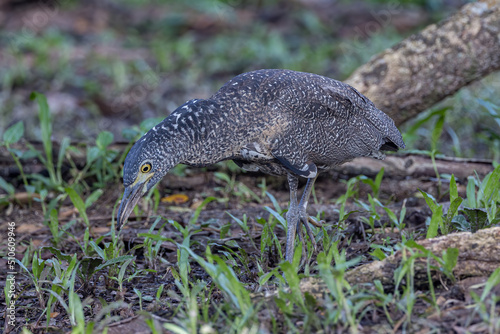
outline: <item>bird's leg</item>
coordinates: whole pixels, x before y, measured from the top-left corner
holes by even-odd
[[[307,233],[313,244],[314,250],[315,252],[317,248],[317,245],[311,228],[308,223],[310,222],[317,227],[322,227],[321,223],[317,222],[307,214],[306,210],[308,203],[316,177],[314,178],[308,179],[299,204],[299,222],[296,224],[298,225],[302,222],[304,224]],[[298,229],[301,226],[297,226]]]
[[[296,233],[297,226],[300,221],[299,218],[299,207],[297,201],[297,197],[298,181],[297,177],[291,174],[288,174],[288,181],[290,189],[290,203],[288,211],[286,215],[287,224],[288,230],[287,234],[286,249],[285,257],[287,261],[292,262],[293,258],[294,249]]]

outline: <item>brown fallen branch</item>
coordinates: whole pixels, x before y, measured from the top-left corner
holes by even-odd
[[[455,277],[462,278],[480,276],[488,276],[496,269],[500,266],[500,227],[494,227],[473,233],[467,232],[455,233],[435,238],[418,241],[418,244],[424,247],[435,255],[441,258],[443,251],[451,248],[457,248],[459,252],[457,264],[453,271]],[[345,277],[349,283],[370,283],[375,280],[379,280],[385,285],[392,285],[394,282],[394,270],[400,266],[403,256],[402,252],[399,251],[382,261],[376,261],[356,268],[347,272]],[[427,258],[423,257],[416,260],[415,269],[415,277],[421,277],[424,281],[415,283],[425,283],[427,280]],[[433,277],[437,278],[438,273],[434,270]],[[431,265],[438,265],[433,259]]]
[[[500,68],[500,6],[499,1],[480,1],[465,5],[456,14],[437,24],[431,25],[421,32],[410,37],[374,57],[367,63],[356,70],[346,81],[355,87],[368,97],[382,110],[390,115],[398,126],[472,82]]]
[[[442,252],[450,248],[455,248],[459,250],[458,260],[453,272],[456,278],[462,279],[470,277],[487,277],[500,267],[500,231],[500,227],[495,227],[472,233],[467,232],[455,233],[440,237],[419,241],[417,242],[438,257],[442,257]],[[381,261],[376,261],[357,267],[345,273],[345,279],[351,284],[359,284],[372,283],[377,279],[386,287],[394,286],[394,272],[403,262],[403,253],[399,251]],[[301,280],[300,287],[302,293],[307,292],[316,296],[322,296],[328,289],[326,285],[321,279],[314,277],[309,277]],[[427,268],[428,257],[420,257],[415,260],[415,273],[414,280],[416,286],[428,285]],[[276,296],[278,292],[273,290],[262,293],[256,293],[251,296],[255,301]],[[431,270],[432,280],[438,282],[444,278],[435,270]],[[430,265],[438,265],[432,259]],[[408,256],[412,255],[406,250]]]
[[[404,177],[411,176],[412,178],[427,177],[436,177],[434,166],[431,158],[425,155],[409,154],[404,155],[389,155],[383,160],[379,160],[368,158],[358,158],[353,161],[340,166],[335,169],[336,172],[352,175],[364,175],[372,177],[376,175],[383,167],[385,171],[385,175]],[[454,174],[456,179],[466,179],[468,176],[477,174],[482,177],[493,170],[492,160],[454,158],[448,157],[435,157],[435,166],[440,174]]]

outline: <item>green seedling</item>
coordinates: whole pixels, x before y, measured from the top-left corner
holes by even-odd
[[[14,259],[17,263],[26,273],[33,283],[34,285],[40,307],[43,309],[45,308],[45,297],[43,293],[43,284],[46,280],[48,275],[52,268],[46,266],[46,262],[38,257],[40,256],[35,252],[33,256],[32,263],[32,272],[26,268],[22,262],[16,259]]]
[[[69,316],[70,321],[73,328],[71,333],[84,334],[92,334],[95,324],[93,321],[88,322],[85,318],[84,313],[84,307],[88,306],[88,302],[82,302],[79,296],[75,292],[75,280],[77,268],[71,273],[71,278],[69,281],[68,303],[66,303],[62,296],[58,293],[54,291],[49,291],[54,298],[58,300],[60,304],[66,311]]]
[[[63,184],[61,169],[64,156],[66,150],[70,144],[69,139],[64,139],[61,144],[60,151],[58,155],[57,170],[53,162],[53,149],[51,137],[52,135],[52,124],[50,112],[46,97],[42,94],[35,92],[33,92],[30,97],[33,100],[37,102],[39,109],[39,114],[38,114],[40,122],[42,141],[45,155],[40,154],[37,150],[31,147],[31,150],[36,153],[38,157],[46,167],[49,175],[49,182],[47,184],[53,189],[62,190]],[[37,178],[42,178],[39,174]]]
[[[87,271],[83,272],[82,270],[82,275],[88,278],[92,277],[96,273],[101,270],[108,268],[108,273],[106,281],[108,283],[105,285],[109,286],[109,282],[108,279],[116,278],[120,267],[124,268],[123,267],[125,263],[134,259],[134,256],[130,255],[125,255],[119,256],[119,250],[114,242],[108,243],[103,243],[104,248],[101,248],[93,239],[89,243],[90,248],[97,254],[99,259],[101,263],[98,264],[99,260],[93,260],[94,258],[90,257],[88,261],[90,264],[86,267]]]
[[[50,294],[47,304],[46,311],[46,324],[49,325],[50,319],[50,315],[53,310],[53,304],[59,299],[55,296],[62,296],[63,293],[68,294],[74,281],[71,280],[72,275],[78,270],[76,254],[70,256],[62,253],[57,249],[53,247],[47,247],[43,249],[51,251],[56,257],[45,261],[53,267],[54,276],[50,290],[46,289]]]
[[[270,249],[274,246],[278,253],[279,259],[282,260],[283,258],[283,252],[281,248],[281,245],[274,231],[278,223],[280,223],[280,226],[284,229],[286,234],[287,228],[286,221],[283,216],[271,208],[265,207],[264,209],[270,213],[269,217],[267,221],[262,218],[257,218],[256,221],[259,224],[263,226],[261,236],[260,252],[261,256],[261,262],[264,262],[265,249]]]
[[[86,213],[86,208],[85,203],[75,190],[72,188],[68,187],[64,189],[66,190],[65,191],[69,196],[73,204],[78,211],[84,222],[88,229],[90,227],[90,223],[88,217]]]
[[[443,209],[442,205],[439,205],[432,195],[428,194],[420,189],[420,192],[423,196],[427,204],[431,208],[432,214],[429,225],[427,233],[426,238],[432,238],[437,236],[438,232],[438,228],[443,226]]]
[[[500,300],[500,296],[497,296],[492,290],[500,284],[500,268],[497,268],[490,276],[486,282],[486,283],[476,285],[475,288],[484,287],[480,297],[475,291],[471,290],[470,294],[475,303],[471,307],[473,311],[466,325],[470,324],[470,319],[474,319],[475,314],[479,314],[485,324],[488,328],[488,332],[493,333],[497,332],[500,327],[500,321],[496,307]]]
[[[338,246],[338,242],[334,242],[328,251],[323,251],[318,254],[317,260],[320,277],[325,283],[328,288],[328,293],[327,297],[335,307],[330,307],[327,318],[327,322],[332,324],[345,323],[354,331],[357,327],[357,315],[360,311],[362,306],[362,301],[356,301],[360,297],[355,295],[351,286],[344,278],[345,273],[349,267],[354,266],[361,260],[357,258],[347,261],[345,249],[339,252]],[[334,266],[331,265],[334,261]]]
[[[4,190],[7,194],[7,196],[0,196],[0,209],[4,206],[8,205],[15,197],[15,187],[5,181],[1,176],[0,178],[0,189]]]
[[[405,226],[404,221],[404,220],[406,213],[406,199],[403,203],[400,213],[399,217],[398,217],[388,208],[384,206],[384,210],[387,214],[392,224],[392,226],[396,226],[401,234]]]
[[[254,308],[250,298],[250,294],[240,282],[232,268],[227,265],[219,256],[212,254],[209,248],[207,247],[206,252],[207,260],[204,259],[196,254],[189,248],[179,244],[178,247],[185,249],[190,256],[203,267],[217,285],[221,291],[223,291],[226,297],[232,304],[235,307],[243,314],[254,311]]]
[[[129,276],[125,279],[125,275],[128,267],[135,258],[136,257],[132,257],[127,259],[120,264],[120,269],[117,276],[110,276],[109,278],[118,282],[119,286],[120,295],[123,295],[123,284],[126,279],[129,282],[141,273],[143,272],[140,270],[135,271],[132,275]]]
[[[226,187],[218,187],[214,189],[223,192],[227,196],[235,197],[244,201],[248,201],[252,199],[258,203],[262,202],[261,198],[254,192],[249,188],[241,182],[236,182],[236,177],[234,173],[232,177],[227,174],[222,172],[215,172],[214,174],[215,178],[219,180],[219,182],[224,183]]]
[[[161,240],[156,240],[150,237],[145,237],[143,245],[144,249],[144,255],[147,263],[150,268],[156,270],[158,258],[159,258],[159,253],[161,248],[162,242]],[[154,231],[158,223],[159,223],[161,219],[159,216],[151,226],[148,232],[151,235]],[[158,230],[157,235],[160,235],[161,231],[162,231],[166,224],[165,222]]]
[[[250,233],[250,227],[248,226],[248,222],[246,214],[243,214],[243,219],[240,219],[234,216],[230,213],[226,212],[240,227],[241,228],[252,245],[256,250],[258,249]],[[227,225],[228,227],[231,225]]]
[[[6,147],[13,159],[20,172],[22,179],[26,189],[28,189],[29,184],[23,170],[20,160],[23,156],[23,152],[11,148],[11,146],[19,141],[23,137],[24,133],[24,125],[21,120],[10,127],[4,132],[2,145]],[[9,195],[14,195],[14,189],[12,186],[8,187],[3,179],[1,184],[0,182],[0,187],[7,191]]]
[[[431,150],[438,150],[439,139],[442,133],[444,125],[446,113],[451,107],[445,107],[433,111],[428,114],[424,117],[420,119],[416,122],[408,129],[403,133],[403,138],[408,147],[412,147],[416,145],[413,143],[421,137],[417,133],[425,129],[424,125],[430,123],[434,118],[435,120],[434,126],[430,127],[432,128],[430,135],[426,130],[425,136],[430,139]]]
[[[450,233],[453,229],[453,219],[456,215],[461,204],[463,200],[462,198],[458,196],[458,192],[456,183],[454,175],[452,175],[450,181],[450,187],[449,191],[450,197],[450,206],[446,215],[444,219],[443,225],[445,234]]]
[[[380,186],[383,178],[384,172],[384,168],[381,168],[379,172],[377,174],[374,180],[363,175],[362,175],[358,177],[359,181],[368,185],[371,187],[373,193],[373,197],[378,198],[380,190]]]
[[[465,207],[463,211],[468,218],[473,231],[493,225],[500,222],[500,211],[498,211],[498,204],[500,201],[500,164],[494,170],[486,175],[481,182],[478,177],[469,177],[466,190],[467,198],[464,202]]]
[[[394,271],[395,295],[400,298],[396,304],[397,308],[405,314],[405,319],[404,323],[407,327],[411,322],[413,311],[417,298],[414,282],[415,274],[415,263],[417,258],[426,256],[419,252],[415,252],[404,243],[401,250],[402,257],[401,265]],[[400,290],[400,289],[402,289],[402,294]]]

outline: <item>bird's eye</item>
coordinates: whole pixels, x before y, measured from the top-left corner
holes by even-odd
[[[153,166],[149,163],[147,163],[143,164],[140,168],[141,172],[143,173],[147,173],[151,171],[152,167]]]

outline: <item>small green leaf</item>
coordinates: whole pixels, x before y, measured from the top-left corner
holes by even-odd
[[[45,152],[46,158],[47,168],[49,172],[51,181],[55,182],[55,174],[53,162],[52,151],[52,143],[51,139],[52,133],[52,127],[50,110],[45,95],[35,92],[33,92],[30,97],[32,100],[36,100],[38,104],[39,108],[39,113],[38,113],[40,124],[42,140]]]
[[[96,268],[103,264],[103,259],[96,257],[90,257],[84,256],[80,262],[81,267],[81,271],[86,277],[86,278],[90,279],[95,272],[97,272]]]
[[[24,134],[24,125],[22,121],[19,121],[10,127],[4,132],[3,137],[3,141],[8,144],[13,144],[17,142],[21,139]]]
[[[447,250],[443,251],[443,257],[445,269],[450,273],[452,272],[455,267],[457,263],[459,252],[460,251],[456,248],[448,248]]]
[[[118,276],[118,282],[122,282],[124,277],[125,276],[128,265],[132,262],[133,258],[129,258],[131,259],[126,260],[121,266]]]
[[[85,201],[85,207],[87,208],[91,206],[94,202],[98,200],[103,193],[103,190],[101,189],[97,189],[88,196]]]
[[[399,224],[398,220],[396,216],[389,208],[385,207],[384,208],[385,212],[386,212],[389,217],[389,218],[393,223],[396,226],[400,225]]]
[[[450,194],[450,202],[453,203],[454,201],[458,196],[458,192],[456,183],[454,175],[452,173],[450,181],[450,186],[449,190]]]
[[[499,190],[498,192],[500,181],[500,165],[495,168],[493,172],[489,173],[488,178],[484,187],[484,193],[483,198],[485,203],[487,203],[492,200],[496,200],[496,196],[498,196]],[[485,182],[483,179],[483,183]]]
[[[99,157],[101,152],[98,147],[94,146],[87,149],[87,157],[86,155],[87,160],[87,164],[89,164],[93,162]]]
[[[468,206],[471,208],[476,208],[477,206],[475,191],[475,180],[473,176],[469,176],[468,178],[468,182],[466,190],[467,200]]]
[[[446,219],[448,224],[451,223],[451,222],[453,218],[456,214],[459,207],[463,200],[461,197],[458,197],[454,199],[454,200],[450,205],[447,215],[447,219]]]
[[[14,186],[13,186],[5,181],[1,176],[0,179],[0,188],[6,191],[9,195],[13,195],[15,194],[15,190]]]
[[[380,261],[384,260],[386,257],[385,253],[379,248],[377,248],[372,252],[369,254],[376,258]]]
[[[431,150],[438,150],[437,146],[438,148],[439,139],[441,135],[443,128],[445,120],[446,110],[447,110],[445,107],[439,115],[438,119],[437,119],[432,131],[431,136]]]
[[[468,219],[471,228],[471,232],[476,232],[480,229],[482,229],[488,226],[488,217],[487,212],[485,209],[473,208],[464,208],[463,210]]]
[[[65,190],[68,195],[73,203],[73,204],[80,214],[84,221],[87,227],[90,225],[86,212],[85,204],[84,203],[82,199],[74,189],[66,186]]]
[[[62,253],[61,250],[51,246],[46,246],[41,248],[43,251],[47,250],[51,252],[52,254],[56,256],[56,258],[60,261],[65,261],[70,262],[72,258],[72,256],[67,254]]]
[[[427,204],[430,208],[432,212],[431,220],[429,226],[427,233],[426,238],[432,238],[436,236],[438,231],[438,227],[442,226],[443,222],[443,215],[442,211],[443,207],[435,202],[435,200],[432,196],[421,190],[419,190],[423,196]]]
[[[231,224],[227,224],[223,225],[220,229],[220,234],[219,238],[221,239],[224,239],[226,236],[230,228]]]
[[[53,208],[50,212],[49,217],[50,218],[49,223],[49,228],[54,239],[54,240],[56,247],[59,241],[59,226],[58,213],[57,209]]]
[[[103,131],[101,132],[100,132],[96,140],[96,144],[99,149],[101,150],[105,150],[113,141],[114,137],[112,133],[108,131]]]
[[[377,174],[375,179],[373,191],[374,193],[374,197],[378,197],[379,192],[381,183],[384,175],[384,167],[382,167],[380,171]]]
[[[197,222],[198,218],[201,213],[201,212],[206,205],[216,199],[217,198],[209,196],[211,197],[207,197],[196,209],[192,217],[189,222],[190,225],[198,223]]]
[[[97,244],[96,244],[94,240],[91,240],[89,243],[89,244],[94,251],[104,260],[108,259],[107,258],[105,251]]]
[[[134,256],[130,255],[122,255],[124,256],[119,256],[115,258],[109,260],[102,264],[97,267],[96,266],[96,271],[100,270],[108,266],[120,263],[125,262],[129,260],[134,258]]]
[[[485,287],[481,296],[481,300],[484,301],[486,297],[490,295],[490,292],[492,289],[500,284],[500,268],[497,268],[490,276],[487,281]]]
[[[60,144],[60,147],[58,155],[57,164],[57,169],[59,174],[61,173],[61,169],[64,158],[64,156],[71,142],[70,138],[66,137],[64,137]]]

